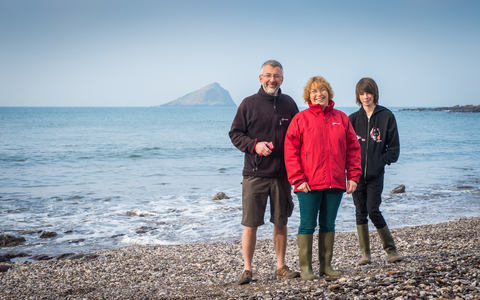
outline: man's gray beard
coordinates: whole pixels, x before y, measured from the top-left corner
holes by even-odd
[[[264,91],[268,94],[274,96],[276,96],[277,93],[279,88],[278,86],[275,88],[271,88],[264,86]]]

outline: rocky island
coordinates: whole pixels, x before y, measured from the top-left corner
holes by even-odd
[[[442,111],[453,112],[472,113],[479,113],[480,111],[480,105],[465,105],[463,106],[457,105],[450,107],[429,108],[410,108],[402,109],[402,111]]]
[[[219,84],[215,82],[202,88],[198,90],[185,95],[177,99],[167,103],[159,106],[209,106],[237,106],[233,100],[228,91],[222,88]]]

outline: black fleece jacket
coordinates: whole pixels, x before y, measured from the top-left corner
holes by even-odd
[[[349,116],[350,120],[355,131],[359,142],[361,146],[361,153],[362,179],[367,180],[375,178],[384,173],[384,169],[385,165],[389,165],[396,162],[400,153],[400,144],[396,121],[393,113],[383,106],[377,105],[369,120],[363,107]]]
[[[293,99],[289,96],[281,93],[280,88],[277,96],[272,96],[268,94],[260,87],[259,92],[244,99],[238,108],[237,112],[232,124],[229,136],[234,146],[245,153],[243,175],[248,175],[262,177],[275,177],[286,176],[286,171],[284,159],[284,146],[285,134],[292,119],[299,111],[297,106]],[[256,143],[261,141],[272,142],[274,147],[270,156],[258,156],[254,151]]]

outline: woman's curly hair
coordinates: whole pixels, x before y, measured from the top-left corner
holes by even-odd
[[[321,76],[314,76],[309,79],[304,88],[304,92],[303,96],[305,103],[309,104],[310,100],[310,92],[312,88],[312,86],[318,86],[319,89],[325,88],[327,90],[328,94],[329,100],[333,100],[334,93],[329,82],[323,77]]]

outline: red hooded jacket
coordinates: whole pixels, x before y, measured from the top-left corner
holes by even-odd
[[[340,111],[333,108],[334,103],[331,99],[323,111],[320,105],[309,104],[310,108],[300,112],[294,117],[289,126],[285,139],[285,162],[289,181],[295,188],[295,193],[299,184],[307,182],[312,190],[335,188],[346,190],[346,180],[352,180],[358,183],[362,172],[361,165],[360,147],[354,130],[347,115]]]

